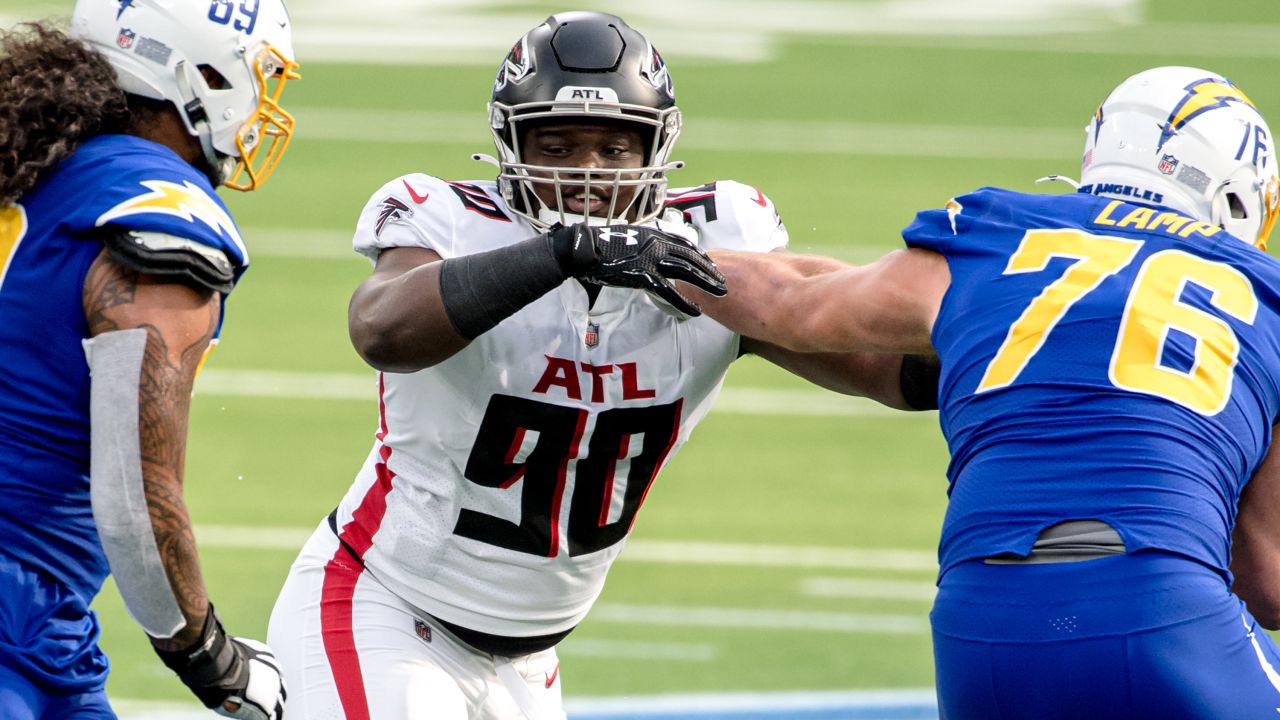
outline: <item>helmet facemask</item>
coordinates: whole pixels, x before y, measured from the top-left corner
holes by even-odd
[[[256,111],[236,134],[236,145],[239,161],[224,183],[229,188],[244,191],[254,190],[273,173],[289,143],[295,128],[295,118],[281,107],[280,101],[285,85],[291,80],[300,79],[297,63],[289,59],[273,45],[261,49],[253,64],[254,75],[258,88],[259,105]]]
[[[644,223],[657,217],[664,206],[668,181],[667,173],[683,164],[667,161],[680,129],[680,112],[674,108],[659,111],[641,106],[576,101],[568,103],[531,103],[514,108],[494,102],[491,107],[491,127],[500,156],[498,181],[510,206],[541,230],[555,223],[567,225],[580,222],[589,224]],[[539,165],[527,163],[524,143],[534,126],[563,123],[567,125],[604,123],[624,125],[640,132],[644,146],[644,159],[640,167],[612,168]],[[575,212],[568,207],[567,198],[580,195],[585,199],[602,196],[608,200],[603,210]],[[549,203],[539,196],[538,189],[548,189],[553,200]]]
[[[1265,251],[1268,239],[1276,224],[1277,220],[1280,216],[1280,179],[1273,176],[1266,181],[1266,186],[1262,193],[1263,205],[1263,215],[1257,242],[1259,247]]]

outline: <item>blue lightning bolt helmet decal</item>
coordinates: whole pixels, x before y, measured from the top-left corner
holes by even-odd
[[[1185,89],[1187,93],[1170,114],[1162,129],[1157,151],[1184,126],[1192,119],[1210,110],[1227,107],[1231,103],[1242,103],[1256,111],[1256,107],[1238,87],[1223,78],[1207,77],[1188,84]]]

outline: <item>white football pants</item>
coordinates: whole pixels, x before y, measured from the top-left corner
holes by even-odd
[[[286,717],[295,720],[564,720],[558,659],[554,649],[510,659],[482,653],[461,642],[431,618],[419,612],[384,588],[341,546],[326,523],[322,522],[294,563],[271,615],[267,639],[282,667],[288,693]]]

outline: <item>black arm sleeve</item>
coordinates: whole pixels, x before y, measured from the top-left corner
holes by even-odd
[[[938,410],[938,394],[940,371],[940,360],[932,356],[907,355],[903,357],[900,372],[900,388],[907,405],[915,410]]]
[[[595,258],[594,247],[588,234],[579,232],[579,226],[555,228],[548,232],[504,248],[445,260],[440,267],[440,294],[447,316],[460,336],[470,341],[592,264]]]
[[[140,232],[106,227],[102,239],[113,260],[137,272],[159,276],[201,290],[210,290],[225,294],[232,290],[235,277],[235,264],[222,251],[191,240],[161,233]]]

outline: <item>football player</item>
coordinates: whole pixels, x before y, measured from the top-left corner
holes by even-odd
[[[219,333],[222,303],[248,264],[244,242],[214,186],[253,190],[270,176],[293,131],[293,120],[278,104],[285,83],[297,77],[288,12],[281,0],[239,4],[217,0],[80,0],[74,8],[69,35],[47,24],[25,24],[0,35],[0,283],[0,604],[0,716],[13,720],[114,717],[103,691],[109,663],[98,646],[99,627],[89,606],[110,570],[131,615],[149,636],[160,657],[206,706],[229,718],[280,718],[285,692],[276,663],[265,644],[226,635],[206,595],[182,491],[188,410],[196,369]]]
[[[1268,125],[1242,90],[1218,74],[1190,67],[1160,67],[1126,79],[1103,102],[1088,125],[1079,193],[1047,196],[985,187],[918,215],[902,234],[909,247],[866,267],[846,266],[816,275],[784,258],[735,253],[713,254],[728,279],[729,295],[708,311],[738,331],[800,350],[936,350],[941,362],[940,418],[951,452],[949,506],[941,532],[939,591],[931,614],[941,715],[945,718],[1261,718],[1280,710],[1277,646],[1259,626],[1280,626],[1280,460],[1271,442],[1280,407],[1280,264],[1262,251],[1278,212],[1276,156]]]
[[[672,279],[693,278],[704,287],[719,288],[718,276],[695,249],[718,247],[762,252],[784,248],[788,237],[771,200],[751,186],[727,180],[669,192],[670,154],[682,124],[668,68],[648,40],[618,17],[592,12],[554,14],[519,40],[499,68],[488,111],[497,150],[497,181],[450,182],[420,173],[396,178],[374,193],[359,219],[353,245],[376,264],[352,298],[348,322],[354,346],[378,373],[379,421],[374,446],[350,490],[302,550],[277,601],[267,638],[280,654],[291,691],[289,712],[310,718],[563,719],[557,644],[587,616],[657,474],[711,407],[729,364],[745,350],[840,380],[840,387],[904,407],[899,358],[873,355],[812,358],[750,342],[704,316],[672,286]]]

